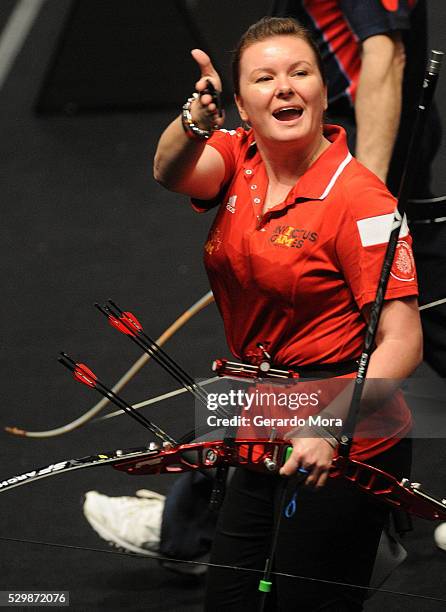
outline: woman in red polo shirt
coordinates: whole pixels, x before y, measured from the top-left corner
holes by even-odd
[[[251,127],[226,132],[212,97],[206,90],[209,81],[220,91],[221,82],[206,53],[196,49],[191,53],[202,71],[195,95],[187,101],[182,114],[166,128],[159,142],[154,165],[155,178],[169,189],[191,196],[196,211],[220,206],[205,246],[205,265],[225,327],[229,348],[238,359],[255,359],[258,342],[266,344],[276,366],[329,371],[334,376],[351,372],[361,351],[369,303],[373,301],[396,203],[381,181],[352,158],[347,148],[345,134],[338,126],[322,126],[327,100],[321,58],[306,31],[292,19],[265,18],[250,28],[242,38],[233,58],[235,99],[242,120]],[[326,480],[337,442],[331,431],[332,437],[293,437],[293,453],[280,472],[290,476],[300,465],[309,471],[305,486],[299,489],[294,517],[282,521],[274,570],[302,578],[276,577],[276,592],[270,597],[268,610],[361,610],[366,590],[348,588],[334,583],[368,584],[382,528],[389,513],[343,482]],[[220,515],[212,562],[261,570],[268,552],[281,479],[239,469],[233,477]],[[417,289],[410,237],[405,227],[401,233],[369,370],[369,378],[396,380],[408,377],[421,360],[422,340],[416,299]],[[407,470],[411,452],[405,435],[410,430],[410,414],[398,395],[385,404],[390,382],[385,391],[367,400],[371,415],[359,424],[351,454],[397,475]],[[257,610],[258,574],[211,567],[209,573],[206,610]],[[330,406],[330,412],[345,418],[347,407],[340,400]],[[379,425],[379,436],[370,432]]]

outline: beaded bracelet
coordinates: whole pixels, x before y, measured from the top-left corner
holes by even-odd
[[[192,97],[188,98],[185,104],[183,105],[181,118],[183,127],[187,135],[192,138],[202,140],[208,139],[212,134],[215,128],[208,130],[204,130],[199,127],[193,122],[190,110],[193,101],[199,98],[199,94],[195,92]]]

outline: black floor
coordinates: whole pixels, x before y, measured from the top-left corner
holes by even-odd
[[[111,298],[138,315],[150,335],[157,336],[185,309],[209,290],[201,261],[201,249],[211,218],[192,214],[185,199],[162,190],[151,178],[150,164],[159,133],[173,113],[163,112],[37,117],[30,111],[60,24],[63,3],[51,2],[45,8],[45,19],[38,20],[0,95],[0,166],[3,218],[0,254],[3,271],[1,364],[3,393],[1,426],[15,425],[32,430],[50,429],[72,420],[99,400],[95,393],[75,383],[56,360],[60,349],[89,364],[103,380],[112,384],[140,356],[137,348],[109,327],[93,307],[93,303]],[[155,561],[115,553],[94,535],[81,514],[83,492],[94,488],[110,495],[131,494],[141,486],[167,492],[173,477],[129,478],[106,467],[50,478],[0,496],[0,590],[70,590],[72,610],[136,610],[198,612],[201,608],[203,584],[161,569]],[[367,611],[432,611],[446,609],[446,555],[433,546],[433,524],[421,521],[407,538],[408,559],[384,585],[390,592],[378,592],[367,605]],[[121,417],[104,423],[92,424],[64,436],[42,440],[15,438],[0,432],[1,477],[9,477],[35,467],[112,448],[144,445],[146,434],[127,417]],[[210,306],[168,342],[169,351],[197,377],[208,377],[211,360],[228,354],[215,306]],[[446,445],[442,438],[416,443],[415,477],[440,496],[446,489]],[[151,362],[121,394],[130,401],[138,401],[176,387],[164,372]],[[193,415],[192,400],[179,399],[154,406],[147,414],[174,436],[182,434]],[[446,185],[437,161],[434,186],[438,195]],[[9,1],[0,11],[0,26],[14,3]]]

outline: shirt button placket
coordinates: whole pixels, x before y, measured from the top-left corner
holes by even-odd
[[[259,205],[261,202],[261,198],[257,196],[253,198],[253,202],[255,205]],[[250,187],[251,191],[256,192],[256,191],[258,188],[257,184],[252,184]]]
[[[262,201],[258,194],[258,186],[255,182],[249,185],[252,195],[252,200],[253,204],[257,210]],[[254,171],[250,168],[243,170],[248,181],[254,180]],[[262,220],[262,216],[256,213],[257,226],[258,230]]]

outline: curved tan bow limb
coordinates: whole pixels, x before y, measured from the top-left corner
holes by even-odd
[[[443,304],[446,303],[446,298],[442,298],[442,299],[437,300],[423,305],[419,307],[419,310],[422,311],[426,309],[432,308]]]
[[[28,431],[15,426],[5,426],[5,431],[13,435],[34,438],[45,438],[58,436],[72,431],[84,425],[101,411],[109,402],[108,398],[103,398],[89,410],[79,417],[71,422],[59,427],[45,431]],[[213,294],[209,291],[182,314],[166,329],[156,341],[158,345],[162,346],[182,327],[194,316],[207,306],[214,301]],[[143,354],[119,380],[112,388],[113,392],[117,393],[125,386],[150,358],[149,354]]]

